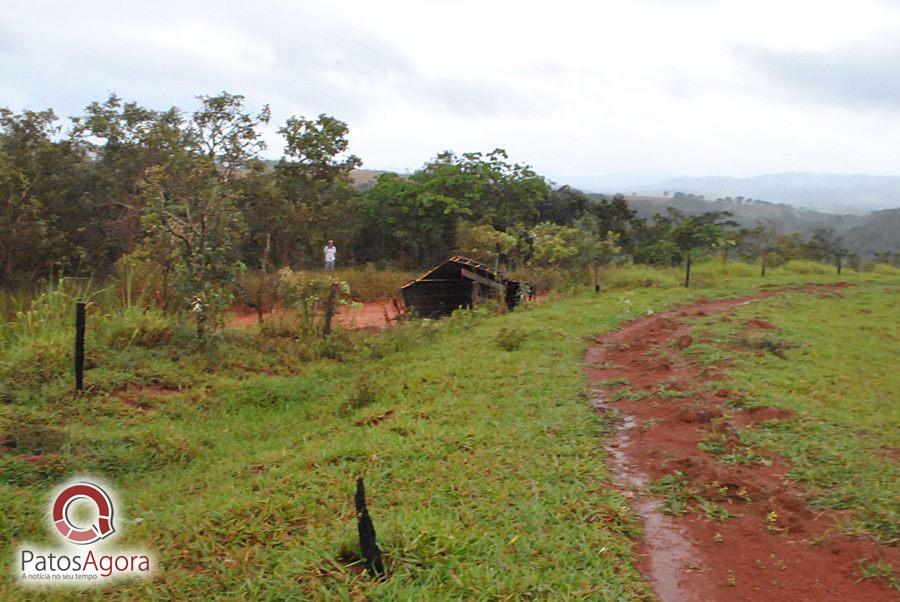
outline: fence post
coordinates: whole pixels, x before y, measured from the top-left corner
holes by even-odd
[[[75,387],[77,392],[83,391],[84,387],[84,349],[86,321],[86,306],[85,302],[76,302],[76,309],[75,338]]]
[[[384,575],[385,571],[379,547],[377,546],[375,529],[367,509],[366,499],[363,478],[359,477],[356,484],[355,503],[359,538],[362,555],[365,560],[367,571],[373,576],[379,577]]]
[[[331,284],[328,300],[326,304],[323,328],[323,335],[326,336],[330,334],[332,321],[335,311],[335,305],[336,305],[339,283],[335,282]]]

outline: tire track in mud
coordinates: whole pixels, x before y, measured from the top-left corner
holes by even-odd
[[[692,364],[680,351],[692,343],[690,319],[722,313],[789,289],[767,290],[749,298],[697,302],[672,311],[638,318],[597,339],[585,356],[585,368],[594,392],[593,406],[597,412],[614,412],[620,427],[606,446],[615,484],[631,502],[632,509],[643,522],[644,536],[636,547],[638,567],[664,601],[721,600],[897,600],[900,596],[881,580],[861,580],[857,562],[863,558],[887,561],[898,570],[898,550],[863,538],[844,535],[836,528],[839,512],[814,512],[808,508],[803,489],[785,479],[790,467],[777,457],[764,464],[723,464],[697,446],[711,434],[733,450],[740,450],[739,430],[760,421],[784,419],[792,412],[763,406],[740,411],[728,404],[740,395],[724,388],[713,392],[703,385],[721,374],[721,368]],[[668,475],[670,485],[690,492],[690,510],[678,516],[663,513],[664,500],[650,492],[651,483]],[[698,507],[701,498],[708,512],[734,515],[721,522],[705,517]],[[841,284],[803,287],[810,292],[843,288]]]

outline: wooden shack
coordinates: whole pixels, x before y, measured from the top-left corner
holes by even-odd
[[[458,308],[470,308],[482,298],[496,298],[503,299],[508,309],[513,309],[517,302],[521,283],[503,277],[494,269],[471,259],[459,256],[453,256],[400,289],[404,302],[408,309],[423,317],[436,317],[448,315]]]

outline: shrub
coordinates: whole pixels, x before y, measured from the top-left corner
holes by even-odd
[[[322,322],[321,315],[333,284],[340,284],[338,302],[347,303],[340,297],[346,297],[350,292],[349,285],[326,273],[320,273],[299,271],[295,272],[289,268],[283,268],[279,273],[278,291],[285,304],[296,310],[296,316],[300,322],[300,329],[307,334],[320,333]]]
[[[601,286],[607,288],[661,287],[671,287],[680,285],[680,278],[676,270],[652,267],[644,265],[627,265],[622,267],[606,268],[601,275]]]
[[[149,348],[157,347],[170,343],[172,339],[175,325],[172,318],[155,309],[143,309],[136,307],[129,307],[121,313],[106,316],[103,322],[101,336],[109,347],[113,349],[123,349],[131,345]]]
[[[900,275],[900,269],[889,264],[885,263],[878,263],[871,268],[871,272],[875,274],[886,275]]]
[[[723,277],[728,278],[740,278],[755,277],[759,276],[759,267],[739,261],[730,261],[724,264],[717,258],[701,263],[695,263],[692,269],[692,275],[707,276],[713,279],[717,280]]]
[[[414,279],[416,275],[410,272],[387,270],[379,270],[370,265],[362,268],[354,267],[334,271],[334,277],[349,284],[349,298],[356,301],[366,302],[398,297],[400,288]]]
[[[819,262],[806,260],[790,260],[784,264],[782,269],[787,273],[804,275],[815,274],[830,274],[834,272],[834,267]]]
[[[496,338],[496,342],[499,347],[504,350],[510,352],[518,350],[528,337],[528,333],[523,330],[515,328],[509,328],[503,327],[498,332]]]
[[[377,394],[377,390],[371,378],[367,376],[363,376],[357,380],[349,397],[347,404],[350,408],[357,409],[365,407],[377,402],[378,398]]]
[[[510,273],[510,277],[521,282],[535,285],[538,292],[543,292],[553,290],[558,290],[562,288],[573,281],[573,276],[570,271],[557,268],[529,267],[516,270]],[[582,275],[577,273],[577,279],[583,281]]]

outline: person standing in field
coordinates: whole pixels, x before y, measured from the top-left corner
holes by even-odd
[[[334,271],[335,265],[336,255],[337,251],[334,245],[332,240],[329,240],[327,244],[324,248],[324,252],[325,270],[330,271]]]

